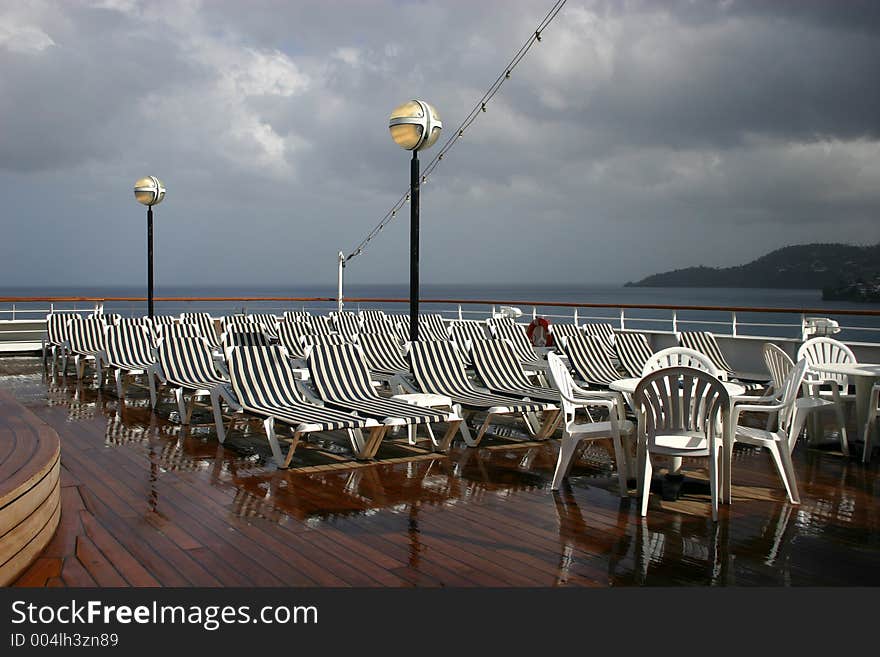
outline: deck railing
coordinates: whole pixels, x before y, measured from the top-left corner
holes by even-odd
[[[484,319],[499,311],[501,306],[513,306],[522,310],[524,322],[540,315],[554,322],[607,322],[620,329],[675,332],[683,330],[705,330],[733,336],[764,336],[800,338],[805,320],[812,315],[838,320],[841,330],[837,337],[854,341],[880,342],[880,309],[787,308],[769,307],[648,304],[610,304],[523,300],[473,299],[421,299],[422,312],[437,312],[449,319]],[[173,314],[199,310],[217,316],[240,312],[281,312],[285,310],[303,309],[318,313],[335,310],[336,299],[331,297],[274,297],[229,296],[225,297],[155,297],[156,313]],[[142,315],[145,311],[145,297],[0,297],[0,320],[41,320],[52,311],[99,312],[115,312],[125,315]],[[402,313],[408,312],[408,299],[376,297],[345,298],[345,308],[352,310],[375,308]]]

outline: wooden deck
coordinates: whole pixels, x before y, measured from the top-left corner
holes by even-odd
[[[590,449],[575,469],[569,486],[554,496],[548,489],[558,445],[531,443],[516,422],[499,424],[478,450],[457,443],[448,457],[408,446],[403,437],[382,447],[374,464],[352,463],[343,441],[309,444],[287,472],[271,466],[259,421],[237,430],[221,448],[208,425],[184,430],[168,419],[175,406],[166,393],[157,413],[150,412],[146,391],[133,386],[124,405],[110,390],[98,390],[91,379],[78,386],[73,377],[47,382],[37,359],[0,359],[0,384],[61,436],[61,521],[57,532],[41,556],[15,583],[20,586],[491,586],[744,585],[880,585],[880,482],[876,458],[867,466],[829,450],[795,449],[802,505],[788,505],[766,453],[736,448],[734,505],[722,508],[720,523],[711,523],[705,473],[691,467],[682,498],[668,503],[653,495],[647,521],[638,518],[636,498],[620,500],[605,445]],[[204,411],[194,421],[210,421]]]

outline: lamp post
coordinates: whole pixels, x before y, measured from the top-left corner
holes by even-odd
[[[137,201],[148,207],[147,214],[147,253],[148,275],[148,317],[153,318],[153,236],[153,206],[159,204],[164,199],[166,191],[164,184],[154,176],[149,176],[137,180],[134,186],[134,194]]]
[[[428,148],[434,144],[439,137],[442,125],[435,108],[425,101],[414,99],[400,105],[391,112],[389,126],[392,138],[400,147],[413,152],[410,166],[411,180],[410,200],[411,204],[410,249],[410,338],[413,342],[418,339],[419,291],[419,193],[420,187],[418,151]]]

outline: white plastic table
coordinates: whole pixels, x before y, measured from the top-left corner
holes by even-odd
[[[441,409],[452,408],[453,403],[450,397],[441,395],[424,393],[410,393],[404,394],[393,395],[392,399],[403,401],[424,408],[428,408]],[[408,442],[413,445],[417,443],[416,435],[417,425],[410,425],[408,428]],[[432,443],[436,443],[431,425],[426,423],[425,426]]]
[[[858,431],[865,426],[869,413],[869,404],[871,392],[874,382],[880,378],[880,364],[864,363],[818,363],[810,365],[810,370],[823,374],[845,375],[855,381],[855,400],[857,424]]]

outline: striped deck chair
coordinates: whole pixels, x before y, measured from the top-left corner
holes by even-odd
[[[345,311],[341,313],[332,313],[331,318],[337,332],[344,336],[350,341],[360,332],[360,318],[355,312]]]
[[[581,327],[585,334],[597,337],[602,340],[601,344],[605,350],[608,357],[612,359],[616,358],[616,354],[614,350],[613,345],[615,334],[612,324],[601,322],[589,322],[582,325]]]
[[[97,313],[95,316],[100,318],[106,325],[117,325],[119,321],[122,317],[120,313]]]
[[[495,393],[525,398],[532,401],[541,401],[558,406],[561,402],[559,391],[547,386],[536,386],[529,381],[516,357],[511,344],[504,340],[490,339],[471,342],[470,357],[478,377],[489,390]],[[557,411],[546,419],[542,431],[541,423],[534,414],[524,414],[530,433],[540,438],[545,438],[551,435],[556,426]]]
[[[457,345],[459,353],[466,365],[473,365],[469,345],[474,342],[491,339],[490,335],[487,335],[486,325],[480,322],[465,320],[457,320],[452,322],[450,330],[451,339]]]
[[[335,346],[352,343],[342,335],[337,333],[331,334],[308,334],[301,336],[300,340],[306,359],[312,347],[327,345],[333,345]]]
[[[525,327],[516,323],[510,318],[493,318],[489,324],[494,337],[507,340],[511,343],[518,360],[529,367],[546,370],[548,364],[535,351],[527,336]]]
[[[449,340],[450,338],[448,326],[440,314],[428,314],[419,316],[419,340]]]
[[[276,328],[279,320],[278,317],[270,313],[253,313],[246,316],[249,320],[257,322],[261,324],[265,327],[267,334],[272,336],[276,336]]]
[[[358,335],[357,343],[360,347],[365,362],[371,374],[376,378],[387,382],[392,389],[412,391],[413,387],[406,379],[410,373],[409,365],[404,356],[404,351],[396,337],[392,334],[374,333],[362,333]]]
[[[679,342],[680,346],[697,351],[709,357],[715,367],[732,375],[734,370],[725,359],[713,334],[707,331],[684,331],[679,334]]]
[[[242,347],[247,346],[251,347],[264,346],[268,346],[272,344],[272,340],[265,333],[262,324],[254,324],[238,328],[229,328],[221,337],[221,344],[224,350],[230,347]]]
[[[282,346],[265,347],[233,347],[226,350],[226,356],[233,392],[244,411],[264,418],[264,426],[274,460],[279,467],[288,468],[302,435],[309,433],[342,430],[347,430],[357,459],[371,458],[375,454],[387,428],[372,419],[364,419],[352,414],[308,403],[297,387],[293,372],[288,363],[289,356]],[[292,435],[286,457],[282,455],[275,429],[276,421],[291,426]],[[369,438],[365,440],[361,432],[365,428],[371,429]]]
[[[107,326],[106,331],[106,365],[114,374],[117,395],[120,399],[124,398],[124,376],[145,375],[150,393],[151,407],[156,408],[156,388],[155,379],[158,371],[157,362],[153,352],[153,337],[149,326],[132,322],[121,321],[118,326]]]
[[[67,329],[69,348],[69,354],[73,356],[76,374],[78,379],[83,378],[86,361],[94,361],[99,385],[102,381],[102,363],[106,360],[105,341],[105,323],[100,317],[92,316],[90,317],[72,317],[67,324]],[[66,373],[66,356],[63,367]]]
[[[628,376],[641,378],[645,364],[653,354],[647,336],[643,333],[627,332],[615,332],[614,348],[617,358]]]
[[[312,334],[325,334],[336,333],[337,329],[331,318],[328,316],[312,316],[309,320],[302,322],[309,326]]]
[[[561,339],[573,335],[584,335],[585,333],[583,329],[576,324],[560,323],[550,323],[550,333],[553,337],[553,343],[557,350],[561,352]]]
[[[166,315],[154,315],[151,321],[154,340],[158,340],[160,336],[160,328],[164,326],[177,325],[178,323],[178,317]]]
[[[364,310],[360,310],[359,313],[364,319],[368,318],[377,319],[387,319],[388,317],[385,311],[381,310],[373,309],[366,309]]]
[[[173,389],[177,403],[180,423],[184,425],[190,424],[193,407],[197,397],[209,396],[211,403],[218,440],[222,444],[226,438],[220,400],[225,401],[235,412],[242,409],[233,397],[229,388],[229,381],[217,371],[210,346],[204,338],[199,336],[169,336],[160,339],[156,350],[162,375],[167,385]],[[189,404],[185,397],[189,392]]]
[[[181,313],[180,320],[180,324],[193,324],[199,327],[202,335],[205,338],[212,349],[220,349],[221,343],[216,328],[214,320],[209,313],[204,312]]]
[[[200,337],[208,341],[202,329],[199,325],[186,323],[180,324],[175,323],[173,324],[166,324],[156,327],[155,332],[157,339],[168,338],[188,338]]]
[[[68,323],[70,319],[78,315],[71,313],[66,313],[56,312],[48,314],[46,318],[47,328],[46,336],[42,340],[42,360],[44,368],[47,366],[47,356],[51,355],[52,360],[51,367],[51,377],[55,375],[57,363],[60,358],[66,355],[68,347]]]
[[[344,410],[352,410],[362,416],[375,418],[387,426],[409,426],[449,421],[450,425],[442,441],[432,441],[436,450],[446,452],[462,420],[458,415],[417,406],[400,400],[385,398],[379,395],[371,384],[370,374],[359,347],[352,344],[320,345],[314,347],[309,355],[308,364],[316,390],[327,405]]]
[[[309,311],[301,310],[295,311],[285,311],[283,314],[283,320],[288,321],[308,321],[313,317]]]
[[[377,334],[392,335],[399,340],[399,335],[396,330],[394,322],[383,313],[382,315],[368,314],[361,314],[361,325],[359,330],[359,334]]]
[[[765,387],[767,379],[753,376],[747,376],[744,382],[742,374],[735,371],[726,360],[719,346],[715,337],[711,332],[703,331],[684,331],[679,334],[679,344],[683,347],[702,353],[710,359],[715,367],[725,373],[727,378],[737,382],[742,385],[748,390],[756,390]]]
[[[306,356],[305,350],[302,339],[305,336],[312,336],[316,335],[313,325],[305,322],[289,321],[286,320],[279,323],[278,328],[278,334],[279,342],[294,359],[304,360]]]
[[[477,447],[495,415],[533,413],[556,408],[551,404],[523,400],[495,394],[475,388],[468,379],[465,369],[452,342],[443,340],[420,341],[408,344],[410,361],[415,378],[422,392],[442,395],[450,397],[459,416],[464,418],[463,411],[485,411],[487,415],[476,437],[472,437],[464,420],[459,427],[467,446]]]
[[[569,336],[561,340],[563,353],[568,357],[571,366],[581,379],[589,384],[605,388],[611,383],[623,377],[617,370],[608,356],[604,339],[596,336],[583,334]]]

